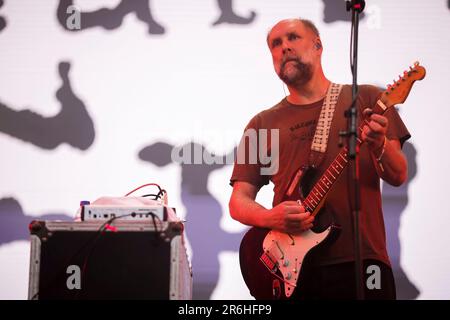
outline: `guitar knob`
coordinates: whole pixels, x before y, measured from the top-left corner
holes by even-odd
[[[284,260],[283,262],[283,266],[286,267],[290,266],[289,265],[289,260]]]
[[[286,276],[286,279],[289,280],[292,278],[292,273],[290,272],[288,272]]]

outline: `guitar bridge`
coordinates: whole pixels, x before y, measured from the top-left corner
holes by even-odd
[[[276,262],[274,257],[273,257],[268,250],[261,255],[260,260],[269,270],[270,272],[275,273],[276,273],[278,269],[277,262]]]

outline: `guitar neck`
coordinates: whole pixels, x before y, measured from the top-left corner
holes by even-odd
[[[373,107],[372,112],[378,114],[384,114],[388,108],[392,107],[397,104],[402,103],[406,100],[415,81],[422,80],[425,76],[426,72],[425,68],[419,65],[419,62],[415,62],[414,67],[410,67],[410,71],[404,71],[403,76],[400,76],[398,80],[394,81],[393,85],[388,85],[387,89],[381,95],[375,106]],[[325,198],[327,194],[333,186],[347,165],[348,163],[348,149],[344,147],[319,179],[303,202],[306,209],[315,215],[318,211],[317,208]],[[363,142],[358,137],[357,142],[358,148]],[[362,130],[364,123],[357,129],[359,134]]]
[[[302,203],[305,208],[310,212],[317,214],[315,210],[324,199],[344,170],[349,162],[348,157],[348,150],[345,146],[338,154],[316,183]],[[387,106],[380,100],[378,100],[374,108],[372,109],[373,113],[382,114],[387,110]],[[359,138],[357,138],[357,148],[364,142]],[[359,127],[358,132],[362,132],[363,124]]]

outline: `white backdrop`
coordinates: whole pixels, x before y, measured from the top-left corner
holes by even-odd
[[[5,0],[0,13],[7,25],[0,33],[0,102],[15,112],[27,109],[50,119],[61,111],[61,104],[54,95],[63,85],[57,66],[64,61],[70,62],[69,78],[72,91],[83,103],[95,127],[95,139],[86,150],[64,142],[46,149],[0,130],[0,199],[14,198],[28,217],[56,214],[73,215],[80,200],[92,200],[105,195],[122,195],[137,186],[149,182],[158,182],[168,191],[170,204],[184,217],[185,209],[181,197],[182,168],[175,164],[158,167],[138,157],[139,151],[155,142],[181,145],[194,140],[217,154],[227,154],[236,145],[248,120],[259,111],[275,104],[284,96],[283,87],[274,73],[265,40],[268,29],[280,19],[299,16],[313,20],[320,30],[324,47],[323,63],[326,74],[335,82],[350,83],[349,52],[350,23],[342,21],[325,22],[325,7],[329,1],[253,0],[233,2],[234,11],[245,17],[252,9],[257,16],[250,24],[225,23],[211,26],[220,13],[215,0],[182,1],[178,0],[151,1],[152,14],[166,30],[162,35],[149,34],[148,26],[131,14],[125,16],[121,26],[113,30],[96,27],[76,32],[65,30],[57,20],[58,1]],[[448,66],[450,11],[446,0],[420,1],[369,1],[360,28],[359,82],[385,85],[417,59],[428,69],[426,79],[415,85],[406,103],[400,107],[401,116],[412,134],[411,142],[417,151],[417,175],[408,188],[408,204],[401,218],[399,234],[401,246],[401,266],[420,292],[419,299],[450,299],[450,255],[447,245],[450,241],[450,235],[445,228],[450,219],[446,198],[446,185],[449,178],[447,158],[450,154],[446,139],[450,112],[447,105],[450,95],[445,86],[450,75]],[[0,245],[0,299],[25,299],[27,295],[29,244],[26,239],[5,239]],[[240,274],[236,249],[219,251],[220,277],[211,299],[250,299]],[[232,167],[228,165],[211,172],[207,181],[208,192],[221,206],[220,228],[230,234],[243,231],[245,227],[231,220],[228,214],[228,201],[231,191],[228,183]],[[75,3],[84,11],[92,11],[103,7],[114,8],[120,0],[79,0]],[[266,187],[257,198],[268,207],[271,201],[271,187]],[[6,234],[9,226],[1,219],[1,230]],[[80,130],[85,130],[85,123],[79,123]]]

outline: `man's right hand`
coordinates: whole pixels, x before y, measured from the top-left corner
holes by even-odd
[[[309,229],[313,226],[314,216],[312,216],[310,212],[306,211],[304,207],[295,201],[284,201],[268,211],[268,227],[282,232],[292,234],[296,234],[300,233]]]

